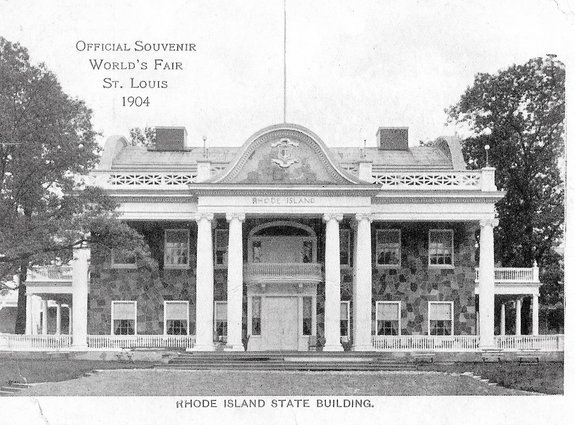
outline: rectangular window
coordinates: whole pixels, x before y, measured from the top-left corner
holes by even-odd
[[[376,238],[376,262],[377,266],[400,267],[401,251],[401,233],[399,229],[377,229]]]
[[[216,267],[223,267],[227,266],[227,262],[228,242],[229,236],[228,230],[224,229],[215,229],[215,254],[214,263]]]
[[[453,230],[429,230],[429,265],[434,266],[453,266]]]
[[[261,253],[262,255],[261,249],[261,245],[262,245],[261,241],[254,241],[252,245],[252,258],[254,263],[258,263],[261,262]]]
[[[397,336],[401,334],[400,318],[401,316],[400,302],[390,301],[391,302],[383,301],[378,301],[376,305],[377,331],[377,335]]]
[[[214,307],[214,324],[216,336],[216,341],[221,342],[227,342],[227,302],[223,301],[216,301]]]
[[[313,300],[312,297],[303,297],[303,316],[302,314],[303,319],[302,323],[303,335],[306,336],[312,335],[312,304]]]
[[[350,235],[351,233],[349,229],[342,229],[340,232],[340,265],[347,266],[351,266],[351,239]]]
[[[112,249],[111,254],[111,264],[113,268],[122,269],[134,269],[137,267],[136,263],[136,259],[135,255],[127,253],[122,250],[116,249]]]
[[[430,335],[453,335],[453,302],[435,302],[429,301],[429,326],[428,331]]]
[[[164,326],[165,334],[170,335],[188,335],[189,313],[189,305],[188,301],[164,301]]]
[[[189,265],[189,231],[186,229],[167,229],[165,232],[164,261],[164,268],[187,268]]]
[[[261,335],[261,297],[252,297],[252,316],[251,331],[251,335],[257,336]]]
[[[341,301],[340,306],[340,335],[347,340],[350,334],[350,301]]]
[[[112,325],[112,335],[136,335],[136,318],[137,308],[136,301],[112,301],[111,305]]]

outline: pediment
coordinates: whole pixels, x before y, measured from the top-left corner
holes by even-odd
[[[359,180],[342,169],[332,157],[330,152],[318,136],[306,128],[292,124],[282,124],[265,128],[251,136],[244,144],[235,158],[221,175],[210,181],[214,183],[300,185],[351,185],[360,184]]]

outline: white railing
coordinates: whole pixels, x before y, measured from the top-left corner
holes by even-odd
[[[495,281],[498,282],[507,282],[505,283],[519,282],[523,283],[528,282],[539,283],[539,269],[536,265],[532,268],[495,268]],[[479,269],[476,269],[476,281],[480,280],[479,279]]]
[[[372,340],[374,349],[376,350],[397,351],[474,351],[478,349],[479,343],[479,336],[473,335],[445,336],[411,335],[407,336],[374,336]]]
[[[499,335],[495,336],[496,348],[504,350],[531,350],[554,351],[564,351],[564,335],[560,334],[555,335],[522,335],[518,336],[512,335]]]
[[[4,334],[0,334],[0,350],[12,350],[16,351],[25,350],[49,350],[49,351],[65,349],[69,348],[72,340],[70,335],[26,335]]]
[[[379,172],[375,170],[372,173],[372,180],[374,185],[381,185],[382,189],[419,190],[482,190],[482,171],[476,171],[420,172],[395,172],[383,171]]]
[[[108,173],[99,173],[94,176],[93,182],[95,185],[111,189],[118,188],[162,188],[187,188],[187,185],[197,182],[197,172],[112,172]]]
[[[71,266],[65,265],[60,266],[40,266],[31,268],[27,277],[28,282],[51,280],[64,281],[71,280],[72,276],[72,270]]]
[[[321,281],[322,277],[321,264],[317,263],[247,263],[244,268],[245,277],[247,281],[253,281],[264,280],[268,281],[279,280],[302,280]]]
[[[111,349],[134,348],[192,348],[195,342],[195,335],[88,335],[88,346],[93,349]]]

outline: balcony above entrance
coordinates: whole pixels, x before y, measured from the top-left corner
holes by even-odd
[[[321,264],[317,263],[249,263],[244,266],[244,278],[247,283],[280,283],[319,282],[323,280],[322,269]]]

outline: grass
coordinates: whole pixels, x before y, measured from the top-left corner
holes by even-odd
[[[423,374],[403,375],[387,375],[376,372],[345,373],[341,372],[326,373],[308,372],[275,372],[256,374],[252,372],[230,371],[183,372],[167,371],[150,371],[143,374],[118,373],[121,378],[113,378],[111,383],[106,384],[108,393],[100,395],[126,395],[126,386],[132,385],[131,395],[168,395],[179,394],[184,391],[190,394],[205,395],[248,395],[288,395],[292,394],[309,395],[347,394],[352,395],[434,395],[483,394],[483,390],[468,379],[438,374],[427,376]],[[520,364],[516,362],[496,363],[419,364],[418,370],[451,373],[469,372],[513,390],[533,391],[548,394],[563,394],[564,376],[564,366],[562,362],[544,362],[536,364]],[[66,381],[78,378],[95,369],[149,369],[154,364],[149,362],[136,362],[52,359],[24,359],[13,356],[0,358],[0,385],[5,385],[10,381],[21,381],[21,376],[25,377],[29,383]],[[79,388],[79,394],[93,394],[88,382],[85,389]],[[182,383],[184,374],[193,374],[192,383]],[[100,379],[108,379],[112,375],[104,373],[94,376]],[[237,379],[230,379],[233,374]],[[75,395],[75,391],[67,395]]]
[[[475,374],[505,387],[527,391],[533,391],[548,394],[563,394],[564,390],[564,366],[563,362],[545,362],[533,364],[519,364],[519,362],[501,362],[499,363],[472,363],[436,364],[422,365],[417,368],[420,370],[431,370],[451,373],[456,372],[460,373],[467,372],[472,372]]]
[[[218,396],[420,396],[484,395],[526,395],[523,392],[498,386],[491,386],[466,376],[452,376],[443,373],[410,371],[402,372],[314,372],[288,371],[217,371],[157,370],[124,370],[99,372],[90,377],[64,382],[43,384],[23,390],[19,395],[27,396],[196,396],[209,397]]]
[[[5,385],[11,381],[22,381],[21,377],[25,377],[28,383],[49,382],[56,382],[69,380],[77,378],[95,369],[120,369],[151,368],[154,363],[142,362],[136,362],[132,363],[116,361],[74,360],[20,359],[14,357],[10,358],[2,357],[0,360],[0,386]]]

